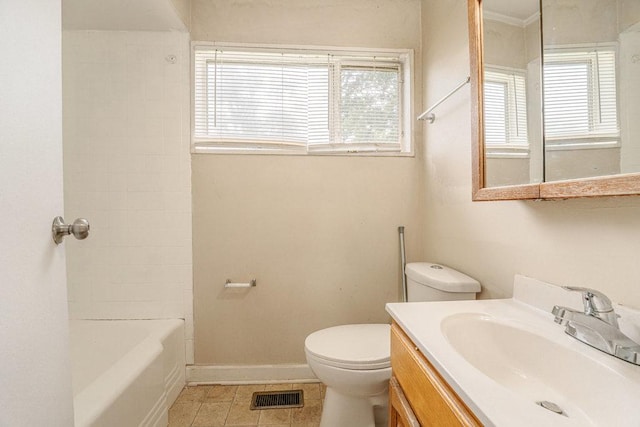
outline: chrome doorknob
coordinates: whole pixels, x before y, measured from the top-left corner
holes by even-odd
[[[65,236],[72,234],[77,240],[82,240],[88,237],[90,228],[88,220],[81,218],[76,219],[72,224],[65,224],[63,219],[60,215],[54,219],[52,226],[52,236],[55,243],[58,244],[62,243]]]

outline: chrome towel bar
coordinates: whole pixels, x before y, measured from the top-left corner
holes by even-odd
[[[435,114],[430,112],[434,109],[459,90],[459,89],[470,82],[470,76],[468,76],[465,81],[464,81],[457,86],[450,92],[445,96],[438,101],[432,106],[424,112],[419,116],[418,116],[417,120],[428,120],[432,124],[435,120]]]

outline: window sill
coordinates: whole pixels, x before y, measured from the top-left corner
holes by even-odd
[[[486,146],[486,158],[499,159],[526,159],[530,158],[530,150],[528,146],[523,147],[521,146]]]
[[[545,151],[563,151],[582,150],[605,149],[613,149],[622,147],[620,141],[595,141],[593,142],[562,143],[547,142],[545,145]]]
[[[191,154],[235,155],[256,155],[303,156],[326,157],[334,156],[349,157],[416,157],[413,151],[408,152],[386,151],[310,151],[310,152],[292,149],[276,149],[272,148],[258,149],[254,148],[246,149],[215,147],[191,146]]]

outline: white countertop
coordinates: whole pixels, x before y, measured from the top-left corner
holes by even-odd
[[[640,367],[615,358],[578,341],[564,333],[564,327],[554,323],[553,317],[547,307],[552,299],[548,295],[556,295],[555,304],[581,306],[580,299],[573,294],[548,284],[519,276],[514,291],[516,298],[496,300],[396,303],[387,304],[386,310],[480,420],[486,426],[570,426],[605,425],[579,413],[579,407],[572,407],[569,416],[558,415],[537,405],[531,400],[486,375],[466,360],[452,345],[444,334],[441,327],[442,321],[450,316],[465,313],[475,313],[488,316],[499,322],[511,325],[543,337],[553,343],[580,354],[603,366],[607,377],[611,375],[612,386],[590,388],[589,372],[579,373],[580,384],[573,384],[579,391],[603,395],[596,398],[603,408],[598,408],[600,420],[612,414],[611,425],[640,426]],[[623,411],[627,415],[619,420],[619,411]],[[611,396],[623,397],[612,401]],[[554,361],[549,357],[548,363],[553,365]],[[571,370],[572,365],[561,368]],[[540,354],[540,358],[545,358],[546,354]],[[615,386],[615,393],[610,392]]]

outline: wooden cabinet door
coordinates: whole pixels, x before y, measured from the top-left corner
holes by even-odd
[[[390,381],[389,396],[390,402],[389,406],[390,410],[389,423],[389,427],[421,427],[406,398],[395,377],[392,377]]]
[[[460,426],[469,427],[482,426],[480,422],[455,392],[401,329],[398,325],[393,323],[391,333],[391,361],[393,374],[420,425],[424,427],[432,426],[437,427]]]

